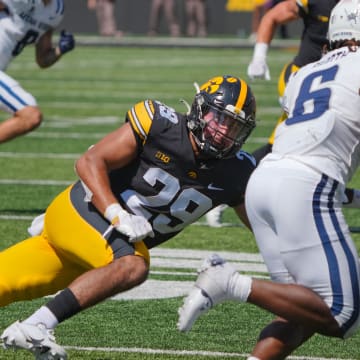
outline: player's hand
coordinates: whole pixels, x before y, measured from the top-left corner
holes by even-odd
[[[154,233],[150,224],[146,219],[142,216],[133,215],[124,210],[122,210],[118,215],[119,220],[117,224],[115,222],[114,226],[117,231],[128,236],[130,242],[132,243],[140,241],[148,236],[154,237]]]
[[[260,79],[271,80],[270,73],[268,66],[265,60],[266,59],[253,59],[249,65],[247,71],[248,76],[251,80]]]
[[[125,210],[118,204],[111,204],[106,210],[104,215],[111,223],[116,230],[121,233],[125,235],[129,238],[129,242],[133,243],[140,241],[149,236],[154,238],[154,233],[152,227],[148,221],[142,216],[135,215],[131,214]]]
[[[62,30],[60,34],[60,38],[59,41],[58,46],[62,55],[72,50],[75,46],[75,40],[73,34],[70,33],[65,31],[66,30]]]

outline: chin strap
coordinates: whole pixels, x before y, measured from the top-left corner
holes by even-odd
[[[186,115],[189,115],[191,111],[191,107],[187,101],[183,99],[178,100],[185,106],[187,110]]]
[[[196,90],[196,94],[200,93],[200,88],[197,82],[194,82],[193,84]]]

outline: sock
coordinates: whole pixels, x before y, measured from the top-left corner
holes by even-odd
[[[247,356],[247,360],[261,360],[258,358],[253,356],[249,356],[248,358]]]
[[[78,301],[70,289],[66,288],[58,294],[45,305],[54,315],[57,319],[59,323],[71,317],[76,314],[82,310],[80,305]]]
[[[240,274],[241,273],[235,272],[234,272],[231,277],[229,281],[228,287],[228,291],[232,298],[235,300],[242,302],[246,302],[251,291],[252,278],[248,276]]]
[[[47,306],[42,306],[29,317],[25,320],[23,322],[27,324],[36,325],[40,323],[44,324],[47,329],[53,329],[57,326],[58,322],[57,318],[55,316],[50,310]]]
[[[346,188],[345,191],[344,198],[345,198],[343,202],[344,207],[349,208],[360,208],[360,190],[356,189],[352,189]]]

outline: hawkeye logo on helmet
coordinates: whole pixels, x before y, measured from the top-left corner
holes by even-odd
[[[238,82],[238,79],[234,77],[231,76],[227,77],[226,76],[224,77],[218,76],[220,77],[215,77],[211,79],[207,82],[201,86],[200,90],[202,90],[208,93],[208,94],[212,94],[216,92],[219,88],[221,84],[225,81],[230,83],[234,83]]]
[[[209,94],[213,94],[214,93],[218,90],[220,86],[223,82],[223,77],[222,77],[218,76],[220,77],[215,77],[211,79],[207,82],[201,86],[200,90],[204,90],[205,91]]]

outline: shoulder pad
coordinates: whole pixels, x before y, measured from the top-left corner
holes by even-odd
[[[150,130],[155,110],[153,102],[150,100],[146,100],[138,103],[127,112],[127,119],[130,123],[133,129],[138,135],[144,144],[146,141],[148,134]]]

